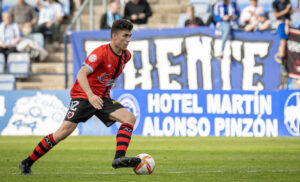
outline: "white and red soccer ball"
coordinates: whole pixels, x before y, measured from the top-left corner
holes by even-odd
[[[133,169],[135,173],[139,175],[146,174],[151,174],[154,170],[155,166],[155,162],[151,155],[144,153],[137,155],[136,157],[140,158],[141,160],[140,164],[136,167]]]

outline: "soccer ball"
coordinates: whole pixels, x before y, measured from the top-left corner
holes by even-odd
[[[151,174],[154,170],[155,166],[155,162],[153,158],[148,154],[144,153],[140,154],[135,157],[137,157],[141,159],[141,163],[136,167],[133,169],[135,173],[139,175],[146,174]]]

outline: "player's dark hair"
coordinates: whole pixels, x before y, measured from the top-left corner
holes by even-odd
[[[122,20],[118,20],[114,21],[111,29],[111,36],[112,38],[112,34],[115,33],[116,33],[121,30],[127,30],[131,31],[133,29],[133,25],[130,21],[125,19],[120,19]]]

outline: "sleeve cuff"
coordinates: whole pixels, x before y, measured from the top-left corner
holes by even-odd
[[[92,73],[94,70],[90,65],[89,65],[85,63],[82,64],[91,70]]]

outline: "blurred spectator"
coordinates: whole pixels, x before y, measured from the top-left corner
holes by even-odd
[[[113,22],[116,20],[122,19],[122,18],[119,12],[120,10],[120,4],[118,0],[111,0],[108,5],[108,11],[104,14],[102,16],[100,22],[100,29],[111,29]]]
[[[19,27],[16,23],[12,22],[11,16],[9,12],[3,12],[2,15],[2,22],[0,25],[0,52],[5,54],[5,60],[7,60],[8,53],[17,52],[16,46],[21,39],[21,33]]]
[[[194,27],[203,26],[204,24],[203,20],[200,18],[196,16],[195,15],[195,10],[193,5],[189,5],[187,8],[187,13],[189,18],[185,21],[185,27]]]
[[[16,47],[18,52],[26,52],[30,54],[30,58],[34,58],[34,59],[38,58],[40,61],[44,61],[48,55],[48,53],[44,48],[39,45],[37,41],[34,41],[30,39],[24,38],[23,37],[19,43],[18,43]]]
[[[210,6],[211,6],[210,10],[210,14],[207,20],[206,25],[209,26],[212,24],[214,27],[216,25],[216,21],[214,19],[214,10],[215,4],[219,1],[215,0],[212,2],[212,0]]]
[[[59,35],[60,25],[63,19],[64,14],[61,5],[53,0],[48,0],[40,2],[40,0],[37,0],[37,4],[39,11],[38,25],[34,26],[34,31],[43,33],[44,35],[50,32],[51,32],[51,43],[53,43],[54,48],[58,48],[58,41]]]
[[[243,26],[245,26],[245,31],[247,26],[248,26],[252,27],[258,24],[258,20],[259,14],[260,14],[264,12],[264,8],[262,6],[258,6],[258,0],[250,0],[250,5],[244,8],[242,11],[240,19],[240,24]]]
[[[285,83],[287,79],[287,74],[286,61],[285,56],[286,58],[286,47],[288,36],[289,31],[289,27],[291,24],[291,14],[297,10],[291,8],[292,7],[290,1],[291,0],[276,0],[272,2],[273,9],[273,13],[276,18],[277,32],[279,36],[280,40],[280,44],[278,50],[278,56],[282,59],[281,72],[281,81],[282,79],[284,84]]]
[[[124,18],[130,20],[134,25],[134,29],[141,29],[148,28],[147,21],[148,21],[148,17],[152,16],[152,12],[150,7],[147,1],[145,0],[130,0],[130,2],[126,3],[124,13]]]
[[[36,13],[34,8],[25,2],[25,0],[18,0],[18,3],[13,6],[12,7],[10,11],[13,23],[14,22],[16,22],[19,26],[21,30],[24,35],[30,34],[32,32],[32,28],[35,23],[36,25],[37,19]]]
[[[240,16],[240,11],[238,5],[237,0],[230,0],[230,2],[234,8],[235,10],[235,14],[237,17],[237,21]]]
[[[221,30],[222,38],[222,42],[221,53],[220,58],[223,58],[223,54],[226,42],[230,37],[231,35],[231,29],[233,28],[237,28],[237,21],[236,10],[233,4],[228,1],[230,0],[220,0],[219,2],[215,4],[214,9],[214,19],[217,23],[216,28],[216,34],[220,34],[219,33]]]
[[[292,8],[290,1],[291,0],[276,0],[272,3],[273,9],[273,13],[277,20],[276,22],[277,28],[277,32],[280,38],[280,43],[278,52],[280,57],[283,59],[286,55],[285,51],[286,47],[286,41],[288,38],[289,27],[291,24],[291,14],[295,12],[297,10]]]
[[[255,23],[246,25],[245,30],[246,31],[261,31],[259,32],[267,30],[271,28],[271,22],[268,17],[268,12],[261,12],[258,16],[258,21]]]

